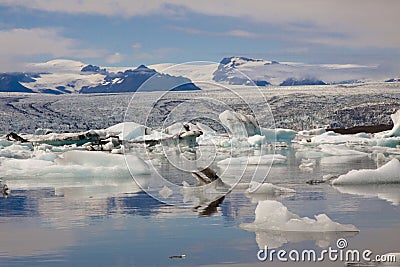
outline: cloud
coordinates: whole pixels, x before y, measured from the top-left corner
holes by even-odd
[[[167,57],[167,56],[171,56],[171,54],[177,51],[175,48],[159,48],[149,52],[141,51],[136,51],[133,55],[133,59],[140,60],[161,60]]]
[[[132,48],[136,50],[141,49],[142,48],[142,44],[140,43],[136,43],[132,45]]]
[[[54,58],[64,57],[73,58],[93,58],[100,57],[105,51],[84,49],[76,48],[81,44],[77,40],[60,36],[60,30],[51,28],[33,28],[29,29],[19,28],[15,29],[7,30],[0,30],[0,38],[3,42],[0,46],[0,56],[2,60],[1,68],[4,68],[16,70],[22,67],[27,60],[36,56],[41,56],[45,55]]]
[[[105,61],[110,64],[116,64],[122,62],[124,59],[123,55],[118,52],[115,53],[106,57]]]
[[[245,22],[255,24],[251,32],[240,30],[234,30],[223,33],[221,35],[249,38],[256,38],[266,26],[272,27],[277,31],[281,30],[293,38],[304,43],[312,43],[327,46],[355,47],[388,48],[398,49],[400,45],[400,37],[398,33],[400,1],[396,0],[377,1],[373,0],[338,0],[334,1],[324,0],[263,0],[241,0],[219,1],[208,0],[198,1],[176,0],[137,0],[133,2],[129,0],[74,0],[64,1],[42,0],[0,0],[0,5],[14,7],[22,7],[41,11],[74,14],[92,14],[112,17],[159,16],[164,16],[174,20],[177,16],[190,18],[193,13],[209,16],[222,16],[236,18]],[[192,34],[207,34],[204,31],[193,29],[186,32]],[[307,38],[301,37],[304,32]]]
[[[190,34],[198,35],[219,36],[227,36],[245,38],[260,38],[261,36],[262,35],[253,32],[242,30],[237,29],[228,31],[219,32],[203,30],[194,28],[177,26],[170,26],[169,28],[173,30],[184,32]]]

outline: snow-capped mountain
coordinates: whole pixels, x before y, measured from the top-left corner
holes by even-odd
[[[332,84],[346,84],[373,81],[400,82],[399,78],[392,74],[385,74],[379,66],[371,66],[351,64],[313,64],[271,61],[241,57],[229,57],[221,59],[220,63],[206,62],[195,62],[184,64],[173,64],[167,63],[145,66],[120,68],[116,67],[103,67],[91,65],[78,61],[58,59],[42,63],[32,63],[27,66],[27,72],[9,73],[0,74],[0,92],[16,92],[62,94],[69,93],[109,93],[136,92],[139,88],[142,91],[192,90],[215,88],[215,83],[229,84],[239,86],[266,86],[270,85],[277,86],[319,85]]]
[[[16,92],[39,93],[61,94],[68,93],[111,93],[134,92],[140,88],[141,91],[191,90],[201,90],[197,86],[192,83],[190,79],[184,77],[158,73],[156,70],[148,68],[142,65],[137,68],[129,68],[122,71],[118,71],[112,72],[107,69],[77,61],[69,60],[54,60],[44,63],[34,63],[28,65],[29,72],[23,73],[6,73],[0,74],[0,92]]]
[[[290,86],[297,85],[318,85],[342,83],[353,83],[377,78],[377,66],[369,66],[350,64],[311,64],[288,62],[267,61],[260,59],[254,59],[243,57],[230,57],[222,59],[217,69],[213,74],[213,80],[217,82],[225,82],[229,84],[253,85],[255,84],[259,86],[272,85]]]
[[[177,91],[200,90],[197,86],[192,83],[190,79],[180,76],[172,76],[168,74],[162,74],[153,69],[151,69],[141,64],[139,67],[133,70],[129,69],[123,72],[111,73],[106,73],[103,81],[101,84],[94,86],[83,86],[79,93],[110,93],[133,92],[137,91],[140,87],[140,91]],[[105,72],[105,69],[101,70],[97,66],[94,73]],[[84,71],[92,70],[94,67],[87,66]]]

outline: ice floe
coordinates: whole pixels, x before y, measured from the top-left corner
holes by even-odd
[[[386,137],[399,137],[400,135],[400,110],[397,110],[397,112],[391,115],[391,119],[392,119],[394,125],[392,129],[387,133],[383,136]]]
[[[395,158],[390,161],[377,169],[373,169],[353,170],[347,173],[340,176],[332,181],[332,185],[343,185],[366,184],[375,184],[400,183],[400,161]]]
[[[255,135],[260,134],[260,130],[258,125],[253,116],[246,115],[228,110],[226,110],[219,115],[219,118],[223,125],[228,128],[230,132],[233,136],[240,137],[246,137]]]
[[[249,184],[249,186],[245,192],[247,193],[258,194],[262,194],[279,195],[289,193],[295,193],[295,190],[293,189],[277,186],[270,183],[259,183],[254,181]]]
[[[261,131],[261,135],[265,136],[268,143],[279,142],[284,142],[289,143],[296,137],[297,133],[296,131],[289,129],[279,128],[273,129],[261,128],[260,131]]]
[[[118,155],[102,152],[92,151],[94,152],[84,151],[69,151],[57,156],[50,154],[41,154],[36,157],[25,159],[11,159],[3,160],[0,166],[0,171],[3,177],[10,178],[11,181],[14,177],[31,177],[32,179],[41,178],[51,178],[55,179],[60,178],[83,178],[94,177],[99,178],[122,177],[131,177],[130,171],[133,174],[149,174],[149,169],[142,159],[133,154],[122,155]],[[135,166],[129,170],[125,161],[129,162],[129,166]]]
[[[353,225],[341,224],[333,221],[325,214],[316,215],[314,219],[306,217],[302,218],[291,212],[280,202],[272,200],[265,200],[259,202],[255,211],[255,218],[254,222],[241,224],[239,228],[249,231],[256,232],[256,240],[260,248],[267,246],[270,248],[276,248],[288,242],[296,242],[306,240],[315,240],[322,246],[327,246],[330,240],[342,236],[347,236],[347,233],[353,235],[360,231]]]
[[[253,223],[247,223],[239,225],[241,228],[247,230],[257,230],[261,229],[265,230],[284,231],[309,232],[358,232],[359,230],[353,225],[345,225],[333,221],[325,214],[316,215],[314,219],[306,217],[302,218],[291,212],[280,202],[272,200],[259,201],[255,213],[255,219]]]
[[[274,163],[276,164],[285,162],[286,160],[286,156],[278,154],[273,155],[271,154],[266,154],[268,155],[254,156],[245,156],[234,158],[230,158],[222,160],[218,162],[218,165],[270,165]]]

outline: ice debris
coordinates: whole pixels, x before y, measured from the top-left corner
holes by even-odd
[[[277,164],[282,163],[286,161],[286,156],[278,154],[272,155],[274,154],[266,154],[268,155],[254,156],[245,156],[234,158],[229,158],[222,160],[217,163],[219,165],[269,165],[274,163]]]
[[[131,174],[149,174],[149,169],[145,162],[134,154],[120,155],[94,151],[93,152],[85,151],[68,151],[56,157],[54,154],[42,154],[32,158],[26,159],[9,159],[3,160],[0,166],[0,172],[5,177],[25,177],[56,178],[79,178],[96,177],[100,178],[119,177],[130,177]],[[128,170],[126,162],[131,166],[135,167]]]
[[[246,189],[246,193],[262,194],[279,195],[289,193],[295,193],[295,190],[288,188],[281,187],[274,185],[270,183],[260,183],[253,181],[248,185],[250,186]]]
[[[383,137],[399,137],[400,135],[400,110],[397,110],[397,112],[391,115],[391,119],[392,119],[394,125],[392,129]]]
[[[358,232],[359,230],[353,225],[345,225],[333,221],[325,214],[316,215],[314,219],[306,217],[302,218],[291,212],[280,202],[272,200],[259,201],[255,213],[255,219],[253,223],[244,223],[240,225],[240,228],[251,231],[258,230],[282,231],[311,232]]]
[[[227,127],[232,135],[238,137],[246,137],[255,135],[260,134],[260,130],[258,125],[253,116],[245,115],[233,111],[227,110],[219,114],[219,118],[223,125]]]
[[[375,184],[400,183],[400,161],[395,158],[390,161],[384,165],[376,169],[372,169],[354,170],[351,171],[346,174],[340,176],[332,181],[332,185],[343,185],[366,184]]]

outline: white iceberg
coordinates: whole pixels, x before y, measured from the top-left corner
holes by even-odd
[[[394,125],[392,129],[388,133],[383,136],[386,137],[400,137],[400,110],[397,110],[397,112],[391,115],[391,119],[392,119]]]
[[[266,137],[262,135],[253,135],[255,136],[250,136],[248,139],[248,143],[252,146],[256,147],[260,147],[266,143],[267,141]]]
[[[316,215],[314,219],[306,217],[302,218],[295,214],[290,212],[282,203],[272,200],[259,201],[255,213],[255,219],[253,223],[245,223],[240,225],[240,228],[251,231],[260,230],[292,232],[358,232],[359,230],[353,225],[345,225],[333,221],[325,214]]]
[[[257,123],[253,117],[248,115],[244,115],[230,110],[226,110],[219,115],[219,118],[223,125],[228,128],[230,132],[233,136],[240,137],[246,137],[255,135],[260,134],[260,130]]]
[[[335,156],[365,156],[369,155],[367,153],[351,149],[343,145],[332,145],[326,144],[324,145],[320,145],[320,151],[325,154]]]
[[[316,128],[318,129],[305,130],[299,131],[298,134],[303,136],[307,136],[318,135],[322,134],[326,132],[325,128]]]
[[[296,137],[297,133],[296,131],[290,129],[278,128],[274,129],[262,128],[260,130],[262,135],[266,137],[266,141],[270,143],[273,142],[284,142],[289,143]]]
[[[31,144],[27,145],[16,144],[12,144],[12,145],[4,147],[0,147],[0,157],[22,159],[30,158],[31,157],[33,152],[33,148]]]
[[[253,181],[248,185],[250,186],[246,189],[246,193],[258,194],[262,194],[279,195],[289,193],[295,193],[295,190],[288,188],[281,187],[274,185],[270,183],[260,183]]]
[[[377,169],[373,169],[353,170],[345,174],[340,176],[336,179],[332,181],[333,186],[334,185],[371,184],[400,183],[400,161],[395,158],[390,161]]]
[[[315,144],[344,144],[348,143],[361,144],[368,144],[371,140],[370,136],[363,133],[359,134],[349,135],[344,135],[337,133],[329,131],[319,135],[317,135],[310,138],[310,143]]]
[[[53,178],[51,179],[64,178],[81,178],[83,179],[91,177],[101,178],[120,177],[129,177],[133,174],[149,174],[149,169],[145,162],[134,154],[121,155],[95,151],[91,152],[87,151],[68,151],[55,158],[53,154],[46,155],[42,154],[38,158],[20,159],[10,159],[4,160],[0,166],[0,171],[3,177],[7,177],[11,182],[14,177],[27,177],[44,179]],[[127,169],[127,163],[135,168]]]
[[[286,161],[286,156],[278,154],[272,155],[274,154],[266,154],[268,155],[254,156],[245,156],[234,158],[229,158],[222,160],[217,163],[219,165],[269,165],[275,163],[275,164],[282,163]]]
[[[151,133],[151,129],[143,125],[133,122],[124,122],[112,126],[108,128],[104,129],[108,136],[118,136],[120,140],[132,140],[140,136],[146,135]]]

